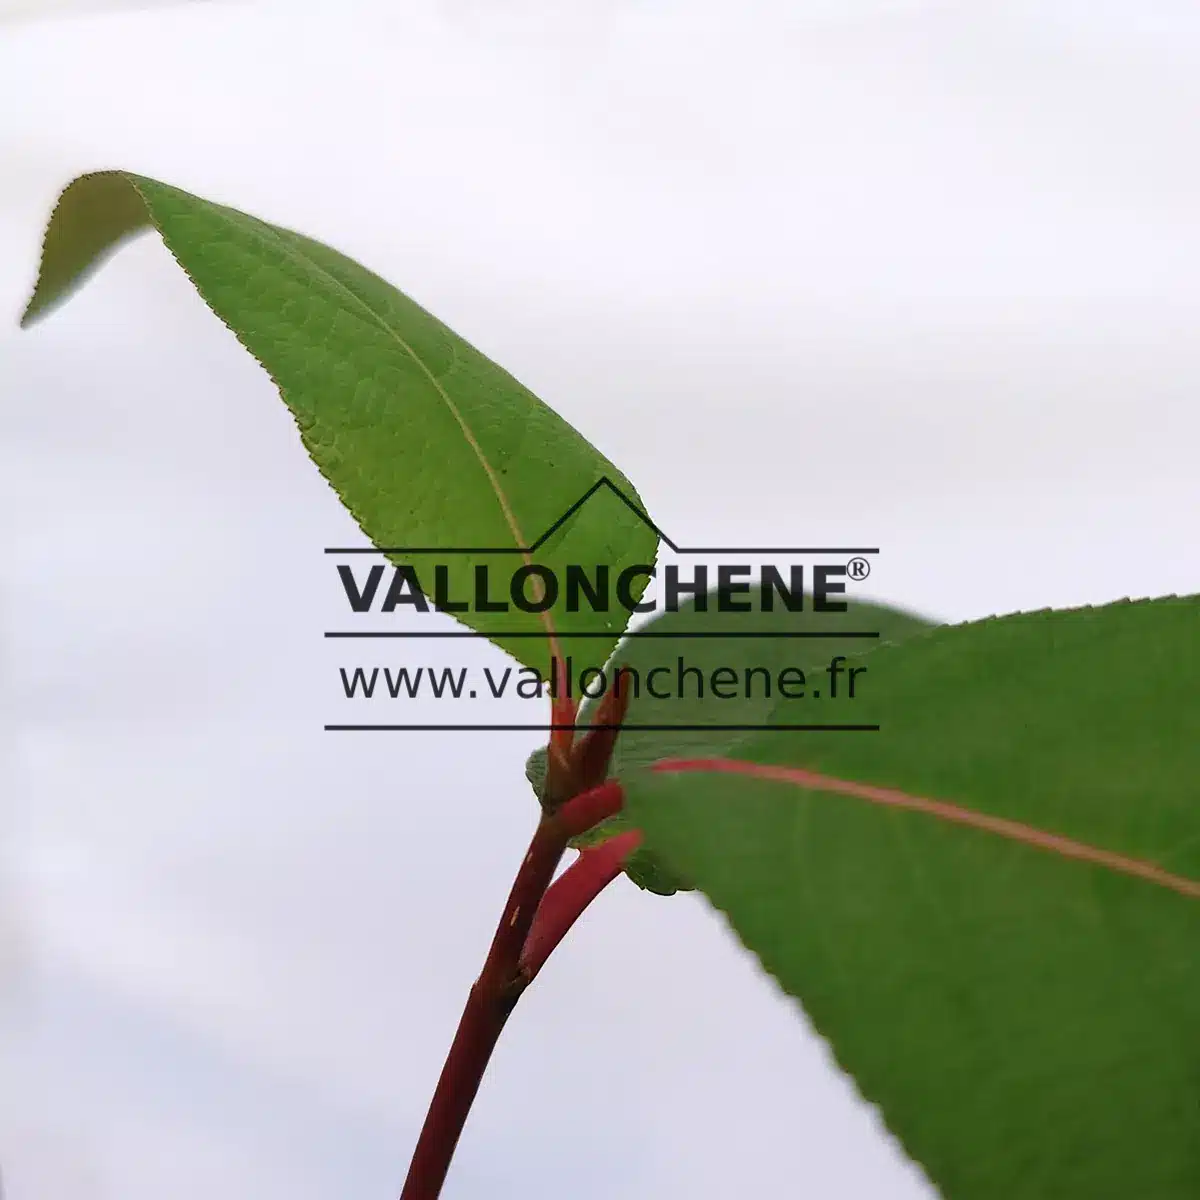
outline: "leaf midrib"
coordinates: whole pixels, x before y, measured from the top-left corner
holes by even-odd
[[[505,521],[526,565],[532,565],[532,557],[522,531],[495,471],[462,413],[438,378],[406,339],[387,322],[364,298],[297,246],[290,244],[267,224],[237,210],[219,206],[212,206],[232,223],[247,223],[254,233],[278,247],[287,256],[291,256],[309,268],[344,296],[400,347],[425,376],[457,423],[466,441],[482,468]],[[550,652],[553,657],[562,658],[553,619],[544,608],[538,615],[546,632]],[[151,208],[140,188],[134,185],[147,207]],[[541,591],[541,581],[534,577],[537,590]]]
[[[1025,823],[985,813],[954,803],[911,795],[897,789],[871,785],[820,774],[800,768],[767,765],[730,758],[663,759],[650,768],[655,773],[672,774],[679,773],[738,774],[770,782],[785,783],[807,790],[847,795],[879,805],[913,811],[1000,837],[1031,847],[1139,879],[1190,898],[1200,899],[1200,881],[1171,873],[1157,863],[1124,855],[1053,833]]]

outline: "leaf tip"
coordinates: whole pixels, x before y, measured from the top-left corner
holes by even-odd
[[[120,245],[152,225],[150,214],[138,184],[141,178],[122,171],[106,170],[79,175],[63,187],[51,212],[43,237],[37,278],[30,298],[18,321],[19,328],[27,329],[65,301]]]

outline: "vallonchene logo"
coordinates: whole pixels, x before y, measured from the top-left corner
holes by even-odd
[[[832,654],[817,676],[809,654],[806,666],[748,659],[746,649],[782,641],[798,644],[823,639],[872,642],[880,637],[878,630],[848,628],[842,620],[824,628],[800,614],[847,614],[846,583],[867,579],[876,547],[719,546],[683,547],[673,541],[606,477],[594,484],[529,547],[332,547],[325,555],[352,560],[336,563],[340,588],[352,617],[400,617],[402,626],[326,630],[324,638],[337,641],[382,640],[408,642],[407,661],[338,667],[342,702],[454,701],[553,698],[562,694],[589,702],[623,688],[660,710],[670,700],[855,699],[858,678],[867,668],[847,665],[846,655]],[[531,666],[504,667],[419,663],[414,648],[430,641],[547,639],[544,628],[530,627],[528,616],[551,612],[560,640],[615,639],[611,631],[571,628],[571,616],[612,613],[614,627],[625,629],[611,661],[579,664],[573,654],[550,658],[548,673]],[[538,557],[578,513],[603,490],[635,512],[674,557],[693,562],[635,563],[616,569],[606,562],[549,564]],[[546,731],[546,724],[391,722],[325,724],[326,731]],[[878,726],[857,723],[695,725],[675,722],[638,726],[634,710],[626,729],[792,729],[874,731]],[[477,629],[436,620],[414,621],[438,613],[465,619],[465,614],[523,618],[525,627]],[[670,646],[669,660],[648,660],[646,642]],[[392,562],[358,566],[362,556],[387,557]],[[717,645],[734,648],[723,659]],[[649,617],[627,630],[626,622]]]

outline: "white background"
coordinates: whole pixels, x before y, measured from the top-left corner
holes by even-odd
[[[531,386],[627,472],[661,525],[677,540],[879,544],[875,594],[950,619],[1198,589],[1200,313],[1200,18],[1189,2],[835,3],[210,3],[103,14],[99,3],[7,3],[0,27],[0,588],[4,790],[0,791],[0,1159],[8,1200],[388,1199],[397,1193],[425,1104],[535,814],[520,768],[535,735],[359,737],[322,734],[329,680],[319,634],[341,603],[321,548],[359,535],[310,462],[267,378],[204,307],[154,238],[127,247],[64,309],[31,332],[17,333],[45,218],[61,185],[88,168],[127,167],[320,237],[385,274]],[[798,1014],[698,897],[646,897],[621,880],[588,915],[517,1010],[467,1128],[446,1200],[519,1195],[595,1200],[783,1195],[826,1200],[910,1200],[931,1194]]]

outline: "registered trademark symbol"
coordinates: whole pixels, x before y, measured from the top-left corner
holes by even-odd
[[[852,580],[859,581],[865,579],[869,576],[871,568],[867,559],[860,556],[855,556],[850,559],[847,564],[846,569],[848,577]]]

